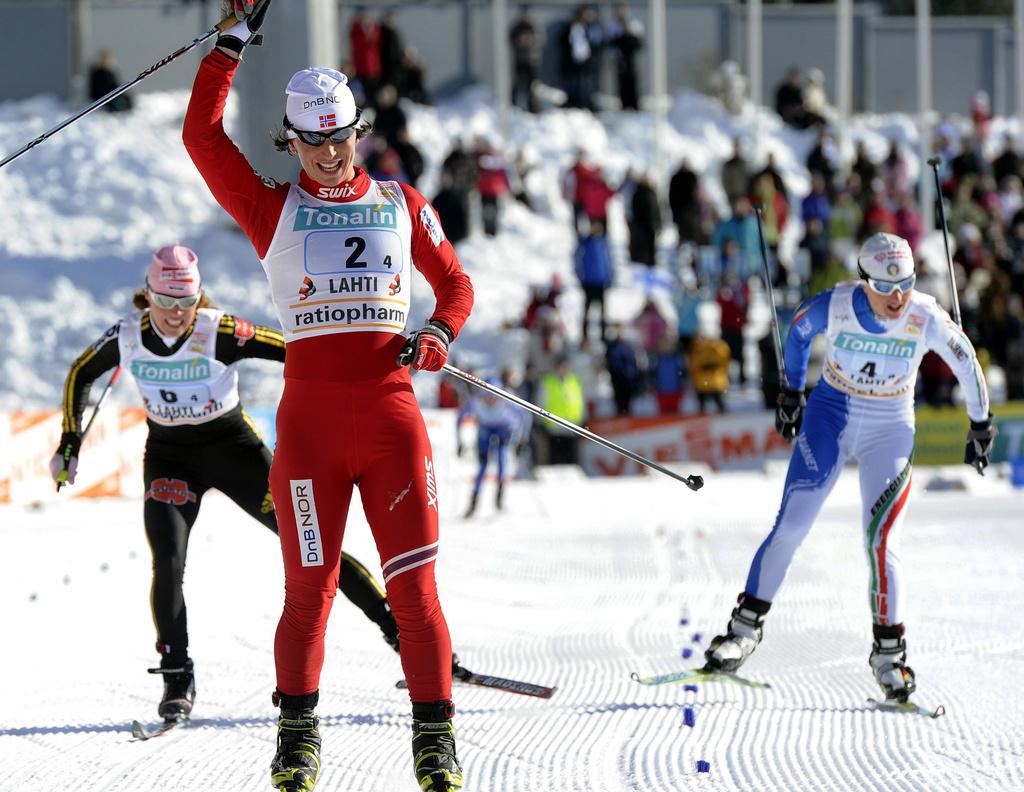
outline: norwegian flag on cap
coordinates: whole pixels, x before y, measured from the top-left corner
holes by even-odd
[[[320,128],[328,128],[336,126],[336,114],[332,113],[319,116]]]
[[[190,296],[199,293],[201,286],[201,280],[198,268],[198,256],[193,250],[181,245],[175,244],[161,248],[155,252],[147,274],[147,285],[155,293],[178,297]]]

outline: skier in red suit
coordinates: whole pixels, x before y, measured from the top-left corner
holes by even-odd
[[[437,490],[430,444],[412,387],[409,369],[439,371],[473,304],[473,288],[429,203],[412,187],[397,182],[372,180],[354,163],[356,139],[369,133],[343,74],[328,68],[305,68],[291,77],[286,90],[284,126],[274,143],[298,159],[301,168],[297,182],[280,184],[256,173],[223,130],[222,115],[241,52],[254,35],[249,16],[221,35],[214,50],[201,61],[184,123],[183,143],[216,199],[237,221],[254,246],[268,279],[286,342],[285,386],[277,417],[277,446],[269,480],[277,509],[286,579],[285,603],[275,640],[279,718],[277,749],[271,768],[273,785],[282,790],[312,790],[320,771],[320,738],[315,710],[324,655],[324,630],[337,587],[345,521],[355,484],[379,552],[388,598],[399,629],[400,653],[412,703],[414,770],[422,790],[455,790],[463,785],[452,725],[450,636],[437,596],[433,564],[439,548]],[[426,324],[406,338],[413,266],[428,280],[437,303]]]

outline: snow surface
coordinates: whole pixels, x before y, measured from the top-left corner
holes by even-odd
[[[756,546],[769,528],[781,489],[782,472],[711,474],[698,494],[662,476],[588,482],[576,469],[547,469],[539,480],[511,484],[505,514],[494,514],[488,485],[478,519],[460,520],[471,486],[472,467],[451,454],[451,438],[436,437],[443,539],[436,575],[456,650],[469,669],[559,687],[550,701],[456,685],[458,744],[470,792],[674,792],[678,790],[1024,790],[1024,614],[1019,603],[1024,551],[1020,499],[1004,480],[976,478],[969,470],[919,472],[904,532],[909,659],[918,675],[920,703],[948,709],[941,719],[872,711],[865,700],[879,694],[868,666],[870,623],[856,474],[846,471],[801,551],[767,621],[765,641],[743,672],[773,685],[769,691],[711,682],[690,693],[681,686],[640,687],[629,673],[658,674],[695,666],[706,641],[724,626]],[[268,766],[275,747],[272,639],[282,603],[283,577],[275,538],[217,493],[206,498],[192,537],[185,587],[199,694],[190,727],[146,743],[133,743],[128,728],[133,717],[155,726],[160,681],[143,670],[155,660],[148,602],[149,560],[138,500],[65,501],[40,511],[0,506],[4,568],[0,578],[0,634],[5,635],[3,714],[0,723],[0,790],[183,792],[269,790]],[[359,611],[339,596],[329,625],[321,694],[323,769],[319,791],[398,792],[413,789],[407,693],[393,687],[402,674],[397,658]],[[346,549],[376,568],[368,530],[357,506],[347,528]],[[967,491],[925,492],[924,482],[938,477],[970,487]],[[683,725],[686,706],[694,711],[695,726]],[[710,762],[710,774],[697,774],[696,761]]]

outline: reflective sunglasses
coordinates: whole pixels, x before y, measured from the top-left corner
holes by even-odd
[[[304,143],[314,147],[319,147],[329,140],[334,143],[341,143],[347,140],[358,131],[358,125],[360,121],[361,111],[357,109],[355,118],[352,123],[346,126],[323,132],[300,130],[296,128],[285,118],[285,127]]]
[[[201,292],[196,294],[179,298],[157,293],[147,288],[147,295],[150,302],[163,309],[170,309],[177,308],[180,310],[187,310],[197,305],[201,298]]]
[[[864,278],[871,289],[878,294],[883,295],[889,295],[898,290],[902,293],[908,292],[914,288],[917,276],[913,274],[905,279],[897,282],[886,281],[865,277]]]

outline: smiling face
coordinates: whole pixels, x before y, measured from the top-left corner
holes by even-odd
[[[198,304],[186,309],[174,307],[168,309],[159,307],[150,299],[149,304],[149,310],[152,321],[157,330],[165,336],[177,338],[183,334],[191,325],[198,309]]]
[[[891,294],[883,295],[874,291],[867,283],[863,283],[862,287],[867,296],[872,311],[878,316],[891,320],[900,318],[909,304],[913,289],[903,292],[898,289],[894,289]]]
[[[337,186],[354,178],[355,174],[354,166],[356,139],[355,134],[339,144],[328,140],[321,146],[312,146],[297,138],[289,141],[290,148],[299,158],[302,168],[308,176],[324,186],[331,187]]]

